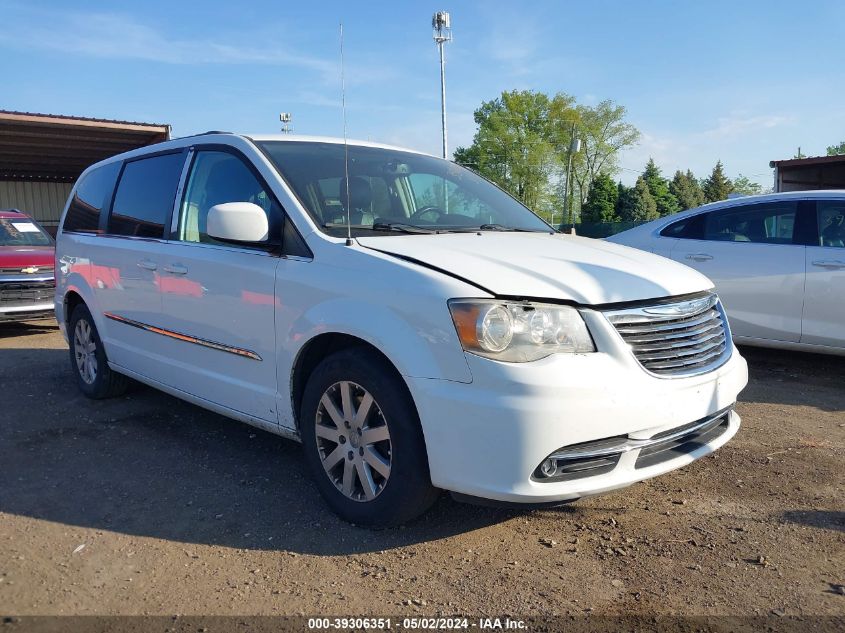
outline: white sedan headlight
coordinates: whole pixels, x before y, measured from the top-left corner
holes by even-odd
[[[448,304],[458,335],[464,350],[485,357],[506,362],[527,362],[537,360],[556,353],[583,353],[596,351],[594,343],[581,316],[576,309],[569,306],[523,302],[515,302],[488,300],[452,299]]]

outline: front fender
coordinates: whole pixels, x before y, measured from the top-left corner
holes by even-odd
[[[418,378],[434,378],[467,383],[472,382],[472,375],[451,320],[445,300],[441,312],[420,298],[419,305],[403,305],[402,309],[349,298],[336,298],[311,307],[294,322],[287,338],[293,343],[291,351],[294,358],[317,336],[328,332],[354,336],[368,342],[387,356],[403,376]]]

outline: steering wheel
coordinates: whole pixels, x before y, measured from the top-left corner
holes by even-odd
[[[425,206],[414,212],[408,219],[413,223],[420,220],[427,221],[433,224],[438,222],[441,217],[446,214],[443,210],[436,206]],[[430,216],[436,213],[436,217],[432,219],[425,216]]]

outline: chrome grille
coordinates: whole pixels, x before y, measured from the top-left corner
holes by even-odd
[[[24,266],[6,267],[0,267],[0,274],[27,274],[22,271],[29,267],[25,265]],[[52,273],[55,268],[51,265],[49,266],[37,266],[37,271],[40,275],[40,273]]]
[[[630,348],[637,359],[644,368],[654,374],[668,377],[693,375],[707,372],[724,363],[730,355],[731,344],[725,316],[715,293],[700,297],[676,302],[605,312],[607,317]]]
[[[52,302],[55,292],[55,282],[51,281],[46,281],[42,282],[18,283],[0,283],[0,307],[23,307],[34,304]]]

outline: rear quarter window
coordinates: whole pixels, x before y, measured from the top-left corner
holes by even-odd
[[[93,170],[82,177],[75,189],[68,208],[62,227],[62,231],[99,233],[100,214],[111,198],[121,163],[113,162]]]
[[[116,190],[107,232],[114,235],[154,238],[163,238],[164,227],[168,220],[173,207],[184,160],[184,152],[178,152],[134,160],[125,164]]]
[[[666,226],[659,234],[664,237],[687,239],[703,239],[704,235],[705,214],[696,214],[698,215],[689,216]]]

